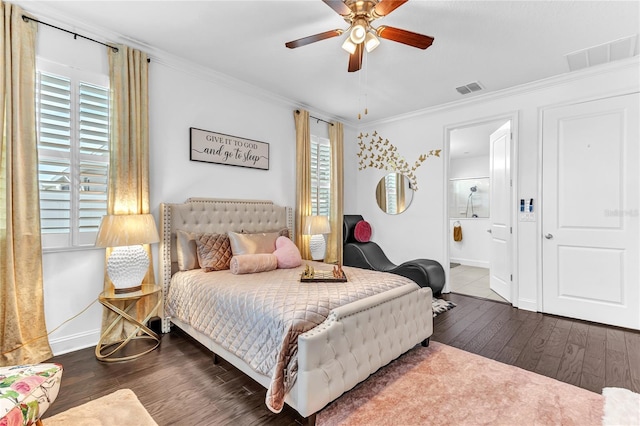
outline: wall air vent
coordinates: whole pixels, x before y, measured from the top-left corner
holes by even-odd
[[[570,71],[573,71],[614,61],[632,57],[638,54],[636,48],[638,35],[634,35],[570,53],[565,56],[568,62]]]
[[[473,82],[462,86],[456,88],[456,89],[459,93],[464,95],[473,92],[479,91],[483,89],[479,82]]]

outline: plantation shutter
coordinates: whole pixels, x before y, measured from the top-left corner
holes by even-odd
[[[311,135],[311,168],[312,172],[311,183],[312,214],[315,215],[329,216],[330,210],[330,194],[331,188],[330,184],[331,160],[331,153],[329,139],[318,137]]]
[[[109,157],[109,93],[107,89],[81,82],[79,101],[79,176],[80,180],[78,216],[78,229],[81,234],[91,233],[90,237],[93,244],[102,218],[107,212],[107,188]],[[83,241],[84,235],[80,235],[80,244],[87,243]]]
[[[88,245],[93,245],[102,216],[106,214],[107,182],[109,158],[109,95],[108,88],[81,82],[74,84],[70,78],[39,71],[37,77],[37,104],[40,210],[43,248],[61,248]]]
[[[396,173],[390,173],[385,177],[386,191],[387,195],[386,199],[387,201],[386,212],[390,214],[398,214],[397,191],[397,182]]]

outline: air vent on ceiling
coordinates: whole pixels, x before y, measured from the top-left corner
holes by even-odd
[[[632,57],[636,55],[636,51],[637,35],[634,35],[570,53],[566,55],[570,71],[573,71],[605,63]]]
[[[464,95],[473,92],[479,91],[483,89],[479,82],[473,82],[462,86],[456,88],[456,89],[459,93]]]

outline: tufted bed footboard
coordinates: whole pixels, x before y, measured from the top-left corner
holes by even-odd
[[[290,393],[296,399],[294,408],[305,417],[317,412],[329,403],[367,378],[373,373],[419,343],[428,339],[433,332],[432,299],[431,289],[408,286],[387,291],[394,294],[380,294],[334,309],[324,323],[300,336],[298,340],[298,374],[297,381]]]
[[[427,342],[433,331],[432,292],[429,287],[421,288],[409,280],[394,276],[401,281],[392,289],[334,307],[318,325],[297,336],[297,370],[293,384],[284,397],[285,402],[313,423],[317,412],[378,370],[421,342]],[[192,199],[182,204],[161,204],[160,274],[162,279],[165,302],[172,282],[172,276],[177,272],[176,231],[220,233],[235,229],[259,232],[287,227],[293,233],[291,210],[266,201]],[[170,318],[166,312],[163,316],[163,332],[169,332],[172,325],[177,326],[217,355],[223,358],[268,389],[274,378],[252,368],[245,360],[190,324],[177,318]]]

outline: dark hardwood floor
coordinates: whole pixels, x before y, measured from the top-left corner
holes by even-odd
[[[198,343],[177,330],[163,336],[161,347],[137,360],[118,363],[103,363],[96,360],[93,347],[52,358],[51,362],[60,362],[64,368],[61,390],[55,402],[45,415],[47,417],[123,388],[132,389],[159,425],[297,425],[305,422],[296,412],[287,407],[279,414],[272,414],[264,405],[265,389],[225,361],[214,366],[211,354]],[[442,297],[456,303],[457,307],[435,318],[433,340],[544,375],[599,393],[603,387],[623,387],[640,393],[640,332],[515,309],[506,304],[452,293]]]

